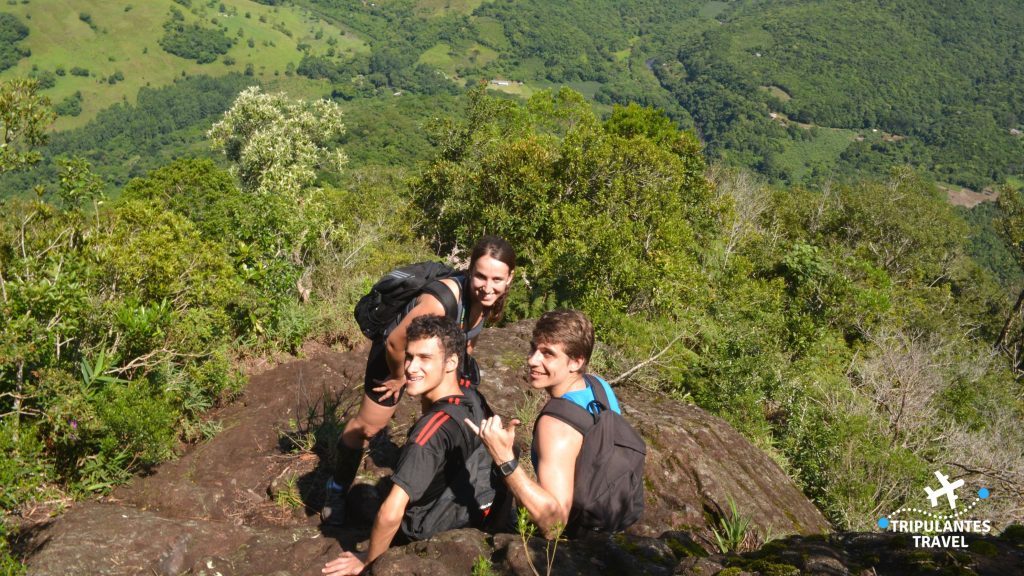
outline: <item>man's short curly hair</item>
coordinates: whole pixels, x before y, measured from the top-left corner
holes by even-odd
[[[461,363],[461,356],[466,347],[465,335],[458,325],[445,317],[434,315],[423,315],[415,318],[411,321],[406,333],[406,341],[410,342],[432,338],[438,338],[445,358],[453,354],[458,355]]]

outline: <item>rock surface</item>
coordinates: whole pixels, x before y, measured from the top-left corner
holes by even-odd
[[[339,553],[337,540],[322,537],[316,527],[259,528],[201,519],[166,518],[153,513],[114,503],[89,503],[77,505],[35,538],[36,552],[29,562],[30,574],[157,574],[164,576],[187,574],[235,574],[318,573],[323,558]]]
[[[707,555],[675,537],[651,538],[629,534],[596,535],[562,544],[555,551],[539,538],[529,541],[530,558],[540,574],[546,574],[547,559],[552,558],[550,576],[570,576],[596,574],[623,576],[734,576],[751,575],[774,576],[899,576],[937,574],[993,576],[1010,576],[1024,573],[1024,530],[997,537],[967,536],[968,549],[914,549],[909,535],[855,533],[809,536],[794,536],[770,542],[759,550],[739,555]],[[444,576],[470,573],[472,553],[490,559],[494,575],[534,576],[525,552],[526,548],[518,535],[499,535],[490,537],[474,530],[462,530],[440,535],[429,541],[391,549],[369,568],[372,576],[397,576],[403,574],[426,574]]]
[[[310,344],[306,359],[289,362],[252,377],[241,397],[215,415],[223,424],[222,432],[98,502],[79,503],[57,519],[29,528],[27,563],[31,574],[319,574],[319,567],[343,548],[352,550],[369,535],[365,522],[337,531],[320,531],[317,516],[329,467],[322,459],[337,436],[336,420],[324,414],[324,405],[341,420],[352,414],[360,402],[365,350],[338,352]],[[646,467],[647,509],[642,520],[625,534],[593,537],[559,544],[552,574],[714,574],[721,570],[756,573],[772,563],[779,574],[788,569],[821,574],[858,574],[863,558],[893,558],[885,535],[811,536],[829,531],[828,523],[774,462],[725,423],[695,407],[634,390],[619,389],[625,415],[642,433],[650,448]],[[548,543],[536,538],[525,544],[518,535],[488,535],[469,529],[444,533],[428,541],[392,548],[371,567],[372,574],[469,574],[477,562],[490,561],[495,574],[533,575],[526,552],[544,574]],[[483,332],[476,353],[484,375],[482,390],[498,414],[521,417],[524,445],[543,397],[526,389],[523,369],[531,323]],[[359,477],[364,484],[350,499],[350,509],[372,513],[377,481],[385,476],[420,408],[416,400],[404,399],[388,433],[376,438]],[[805,535],[771,543],[763,551],[744,556],[711,556],[710,528],[731,497],[758,530]],[[1019,560],[1019,546],[992,538],[991,558]]]

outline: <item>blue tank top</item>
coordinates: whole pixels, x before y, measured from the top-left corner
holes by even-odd
[[[583,389],[566,393],[562,397],[580,406],[593,414],[600,412],[592,389],[588,382],[587,387]],[[607,396],[609,404],[608,408],[617,413],[621,413],[617,398],[611,388],[605,380],[599,376],[595,375],[590,375],[602,385]]]

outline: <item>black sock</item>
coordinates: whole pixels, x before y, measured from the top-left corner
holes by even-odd
[[[339,439],[333,476],[334,482],[347,490],[351,486],[354,481],[363,457],[364,451],[362,448],[351,448],[346,445]]]

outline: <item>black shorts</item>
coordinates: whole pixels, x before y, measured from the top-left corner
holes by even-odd
[[[404,386],[396,395],[383,400],[380,398],[386,391],[377,392],[373,390],[381,385],[377,382],[389,379],[390,373],[386,359],[386,344],[384,340],[373,342],[368,357],[364,379],[364,391],[367,397],[381,406],[390,407],[395,407],[404,394]],[[480,382],[480,372],[476,360],[467,353],[460,364],[459,386],[476,388]]]
[[[380,398],[386,391],[377,392],[373,390],[380,386],[379,382],[390,378],[390,371],[387,365],[386,354],[386,343],[384,339],[373,341],[368,357],[364,378],[364,391],[367,397],[377,404],[387,407],[394,407],[404,394],[404,387],[395,395],[383,400]]]

